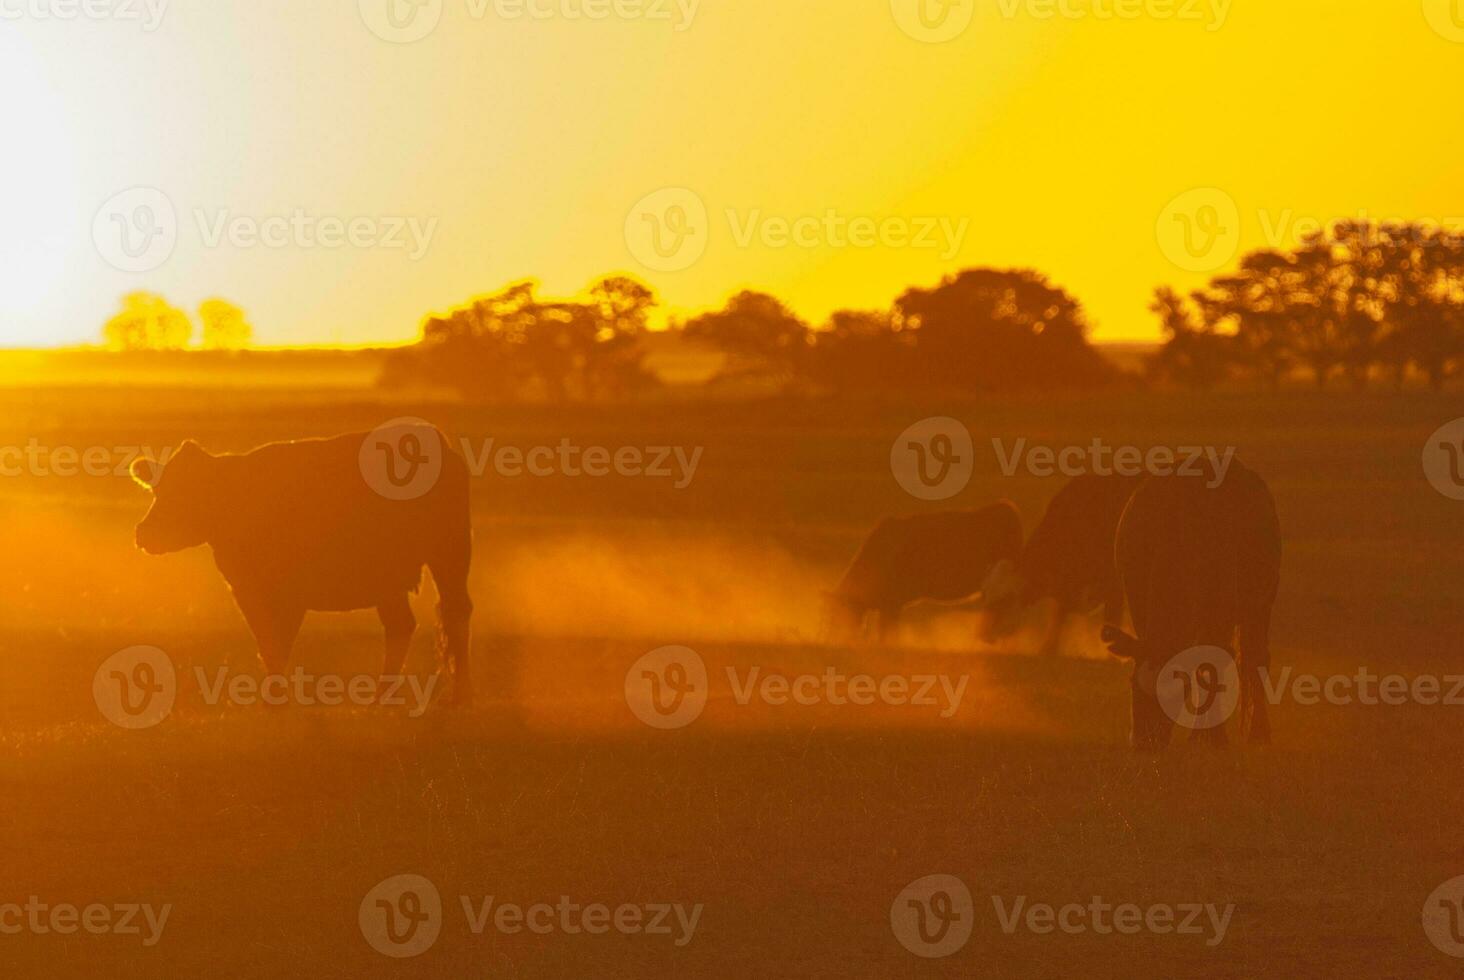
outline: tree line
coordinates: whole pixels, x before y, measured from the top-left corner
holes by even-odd
[[[1343,222],[1304,238],[1294,249],[1260,249],[1244,256],[1235,268],[1186,295],[1166,286],[1157,290],[1150,310],[1158,317],[1164,341],[1142,375],[1124,374],[1090,343],[1087,313],[1074,296],[1033,269],[970,268],[951,275],[932,287],[908,287],[884,309],[840,309],[818,325],[808,323],[772,294],[745,289],[721,307],[668,325],[684,339],[723,355],[717,382],[750,382],[777,391],[852,392],[927,390],[997,392],[1095,388],[1117,384],[1158,384],[1205,388],[1241,382],[1275,387],[1301,376],[1324,388],[1339,379],[1360,390],[1379,380],[1399,388],[1417,379],[1437,389],[1464,373],[1464,235],[1419,223]],[[446,386],[473,400],[602,400],[636,396],[662,383],[646,363],[650,316],[660,303],[652,287],[626,274],[601,276],[574,300],[545,299],[534,281],[517,282],[424,320],[418,342],[389,353],[381,380],[385,386]],[[102,329],[107,346],[124,350],[187,348],[195,339],[191,317],[152,293],[133,293]],[[210,299],[198,310],[202,347],[246,347],[253,332],[242,309],[225,300]]]
[[[197,312],[199,327],[195,338],[195,325],[187,312],[173,305],[162,296],[147,292],[134,292],[123,297],[120,310],[108,319],[102,329],[102,340],[108,348],[119,351],[182,350],[197,344],[205,349],[224,350],[246,348],[252,340],[253,329],[242,308],[227,300],[213,297],[201,303]]]
[[[1077,299],[1031,270],[969,269],[931,288],[909,288],[885,310],[842,310],[816,329],[774,296],[749,289],[732,296],[723,307],[670,325],[670,329],[725,356],[719,381],[754,379],[782,390],[969,389],[994,391],[1103,385],[1117,379],[1117,372],[1087,340],[1088,323]],[[540,300],[534,282],[519,283],[426,320],[419,343],[394,355],[382,380],[389,385],[428,383],[452,386],[466,395],[511,397],[534,395],[554,400],[624,396],[659,384],[644,364],[648,314],[659,303],[653,289],[632,277],[617,275],[596,280],[581,301]]]
[[[1464,371],[1464,235],[1424,224],[1346,221],[1307,236],[1291,250],[1264,249],[1246,254],[1235,271],[1218,276],[1186,297],[1167,287],[1157,290],[1151,309],[1159,318],[1166,342],[1151,366],[1156,377],[1204,389],[1235,377],[1248,377],[1273,388],[1294,374],[1304,373],[1320,388],[1340,378],[1359,391],[1379,379],[1399,388],[1415,375],[1436,389]]]

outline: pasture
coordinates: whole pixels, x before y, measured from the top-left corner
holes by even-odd
[[[1046,445],[1231,446],[1272,484],[1286,535],[1285,567],[1273,632],[1274,674],[1464,674],[1464,506],[1433,491],[1419,461],[1427,435],[1461,412],[1457,397],[1279,393],[911,403],[698,402],[545,409],[387,403],[360,392],[160,387],[0,391],[0,445],[113,449],[197,439],[213,451],[242,451],[268,441],[368,429],[396,416],[424,416],[477,448],[556,446],[701,450],[693,477],[511,476],[489,470],[473,482],[476,706],[470,710],[210,703],[198,679],[260,674],[251,638],[205,550],[149,559],[132,546],[148,496],[125,477],[24,473],[0,479],[0,509],[9,559],[0,571],[0,902],[172,905],[162,936],[21,934],[0,936],[4,973],[61,976],[850,976],[1448,976],[1459,966],[1432,946],[1419,919],[1431,891],[1464,871],[1461,705],[1303,705],[1288,696],[1273,708],[1275,746],[1214,751],[1179,743],[1157,758],[1127,748],[1128,672],[1079,630],[1058,661],[1032,656],[1033,633],[995,650],[975,650],[969,617],[940,609],[918,614],[896,646],[822,644],[820,600],[879,517],[942,507],[910,498],[890,476],[890,445],[904,428],[930,415],[959,417],[976,437],[976,473],[954,505],[1013,499],[1030,530],[1063,478],[1002,474],[991,438]],[[571,930],[473,932],[459,901],[701,905],[693,937]],[[1006,903],[1234,904],[1224,937],[1004,928],[992,896]],[[960,705],[945,718],[940,705],[739,702],[735,677],[838,673],[966,678]],[[625,704],[625,672],[646,652],[669,644],[695,649],[710,672],[712,699],[695,723],[669,732],[642,725]],[[161,725],[133,732],[107,722],[93,700],[93,673],[113,653],[139,644],[161,648],[179,669],[177,702]],[[387,959],[364,940],[357,910],[376,883],[407,872],[431,879],[442,895],[441,937],[418,958]],[[974,894],[974,934],[946,959],[916,958],[892,934],[890,906],[911,881],[935,874],[958,876]],[[372,674],[381,658],[374,615],[311,615],[293,661],[315,674]],[[433,669],[431,585],[415,602],[421,625],[408,666],[424,678]]]

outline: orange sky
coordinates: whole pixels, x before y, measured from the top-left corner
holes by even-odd
[[[1040,267],[1086,302],[1101,340],[1155,336],[1146,304],[1156,284],[1197,285],[1239,249],[1287,241],[1311,222],[1342,216],[1464,218],[1458,97],[1464,70],[1464,10],[1456,0],[572,0],[351,0],[172,5],[163,0],[97,0],[105,17],[64,19],[66,0],[0,0],[0,347],[90,341],[123,292],[150,288],[189,308],[220,294],[246,307],[264,344],[409,340],[424,315],[521,277],[538,276],[550,293],[573,294],[600,273],[623,270],[645,277],[676,312],[704,309],[743,285],[771,290],[815,322],[837,307],[884,306],[904,288],[975,263]]]

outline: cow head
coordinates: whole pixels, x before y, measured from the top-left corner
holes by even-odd
[[[1163,652],[1146,642],[1116,627],[1110,625],[1103,628],[1102,637],[1104,643],[1115,656],[1133,662],[1133,673],[1131,678],[1132,708],[1131,742],[1136,750],[1156,750],[1165,747],[1169,742],[1174,722],[1161,705],[1157,683],[1157,675],[1163,664]]]
[[[201,545],[208,541],[212,528],[212,517],[217,491],[215,475],[216,458],[189,440],[165,463],[143,457],[135,460],[130,467],[133,480],[153,493],[153,504],[136,530],[136,543],[141,550],[152,555],[161,555]]]
[[[980,604],[982,615],[981,638],[983,642],[990,644],[1015,632],[1019,628],[1026,605],[1027,582],[1010,559],[1003,559],[995,564],[989,572],[982,586]]]

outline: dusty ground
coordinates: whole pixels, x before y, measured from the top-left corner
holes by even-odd
[[[931,414],[959,416],[977,437],[977,474],[960,502],[1013,498],[1031,525],[1061,479],[1001,475],[988,440],[1234,446],[1272,482],[1287,532],[1286,572],[1275,627],[1276,662],[1302,673],[1459,674],[1464,508],[1431,490],[1418,462],[1426,436],[1460,411],[1456,399],[1288,395],[1010,404],[671,406],[476,411],[298,395],[88,389],[0,395],[3,445],[162,446],[193,435],[215,450],[372,426],[395,415],[422,414],[477,443],[701,448],[701,464],[687,488],[659,478],[482,477],[475,484],[478,707],[471,711],[209,705],[193,670],[257,675],[251,642],[205,552],[149,560],[131,547],[146,495],[123,478],[25,474],[0,480],[0,513],[13,561],[0,575],[0,632],[8,663],[0,693],[0,902],[172,906],[158,942],[123,935],[0,935],[0,959],[9,975],[188,975],[821,976],[1448,975],[1458,966],[1431,945],[1419,919],[1432,890],[1464,871],[1458,706],[1277,706],[1275,747],[1215,753],[1181,745],[1157,760],[1126,749],[1127,675],[1078,628],[1058,662],[1029,657],[1030,636],[1001,650],[974,650],[960,614],[928,615],[894,647],[821,645],[819,597],[880,515],[932,508],[905,495],[889,474],[889,445],[904,427]],[[960,707],[738,704],[727,669],[775,674],[935,675],[966,683]],[[1234,905],[1224,936],[1003,931],[993,896],[1001,902]],[[654,934],[471,931],[459,897],[471,902],[702,906],[690,941]],[[164,649],[182,675],[174,712],[156,728],[127,732],[102,718],[92,697],[93,672],[114,652],[140,643]],[[669,732],[643,726],[625,705],[624,675],[643,653],[670,643],[692,647],[708,666],[713,698],[694,724]],[[439,940],[417,959],[389,960],[367,945],[357,914],[378,882],[408,872],[431,880],[445,905]],[[932,874],[958,876],[974,896],[974,935],[949,959],[917,959],[894,936],[890,907],[910,882]],[[315,673],[366,674],[378,665],[374,616],[313,617],[295,659]],[[422,630],[410,663],[423,677],[432,667],[431,637]],[[431,624],[430,586],[417,611]]]

